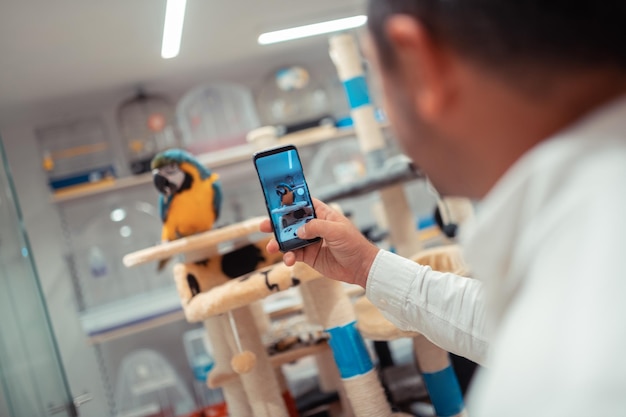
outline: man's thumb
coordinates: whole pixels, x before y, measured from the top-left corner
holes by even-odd
[[[298,229],[297,233],[299,238],[304,239],[312,239],[318,237],[324,238],[324,228],[323,221],[318,219],[313,219],[306,223]]]

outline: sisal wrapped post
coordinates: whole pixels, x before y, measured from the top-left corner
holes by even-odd
[[[450,417],[454,416],[459,417],[464,415],[464,402],[459,384],[449,359],[448,352],[441,349],[432,343],[422,335],[413,338],[414,351],[418,367],[422,374],[423,379],[436,413],[438,417]]]
[[[332,352],[327,351],[315,355],[315,358],[318,370],[318,377],[321,390],[325,392],[329,392],[337,390],[341,384],[335,367],[332,360]],[[300,291],[303,303],[303,311],[309,323],[317,325],[323,326],[314,307],[315,303],[311,296],[311,291]],[[331,361],[327,361],[330,357]]]
[[[365,156],[369,175],[373,175],[382,168],[386,159],[385,146],[385,139],[379,124],[376,120],[374,108],[371,102],[359,50],[356,41],[352,35],[346,33],[334,36],[330,40],[330,54],[344,87],[351,109],[351,114],[361,150]],[[397,252],[408,256],[418,252],[421,248],[413,216],[402,185],[396,185],[380,191],[381,198],[384,208],[384,214],[386,218],[393,244]]]
[[[368,167],[379,168],[385,161],[385,139],[376,119],[374,110],[370,98],[361,57],[354,36],[344,33],[331,37],[329,54],[336,67],[339,77],[343,84],[351,110],[351,116],[361,149],[368,160]]]
[[[335,364],[332,351],[325,351],[315,355],[315,359],[318,371],[318,377],[320,388],[323,392],[331,392],[336,391],[339,395],[343,413],[342,417],[354,417],[354,413],[339,372]],[[316,325],[324,326],[320,318],[316,308],[316,303],[309,285],[307,284],[300,287],[300,290],[303,302],[303,310],[309,322]],[[296,274],[300,267],[296,267]]]
[[[305,282],[300,286],[303,298],[309,305],[306,309],[312,309],[322,325],[330,335],[329,343],[332,349],[336,364],[339,370],[345,391],[356,417],[387,417],[393,415],[363,339],[356,329],[356,318],[352,304],[345,292],[341,283],[328,279],[322,279]],[[294,275],[304,274],[309,267],[303,264],[295,264],[294,269]]]
[[[460,386],[451,364],[448,353],[435,345],[423,336],[419,335],[413,338],[414,349],[417,365],[420,370],[431,400],[438,417],[458,417],[466,415],[464,402]],[[425,250],[411,258],[422,265],[428,265],[435,270],[443,272],[450,272],[459,275],[467,275],[468,268],[463,259],[459,247],[454,244]]]
[[[208,388],[214,388],[211,383],[211,376],[217,374],[222,374],[231,370],[226,370],[233,354],[225,339],[222,334],[222,326],[221,321],[225,319],[222,315],[208,318],[204,321],[204,325],[212,345],[215,362],[215,366],[207,380]],[[222,390],[230,415],[237,416],[253,416],[252,411],[249,404],[248,399],[240,378],[235,378],[222,385]]]
[[[373,107],[371,103],[359,51],[354,37],[349,34],[341,34],[330,38],[330,53],[346,92],[351,109],[351,113],[361,149],[365,155],[370,175],[382,167],[386,158],[384,137],[381,129],[376,121]],[[406,257],[419,252],[421,246],[412,213],[402,186],[395,186],[384,189],[380,193],[389,230],[391,242],[397,253]],[[442,365],[441,361],[444,353],[449,364],[446,352],[431,344],[427,349],[423,348],[416,354],[421,362],[438,368]],[[426,346],[431,343],[425,339],[420,339],[420,345]],[[438,386],[434,377],[430,382]]]
[[[290,417],[282,397],[276,375],[270,363],[266,350],[261,341],[260,335],[249,307],[245,306],[232,311],[233,318],[236,323],[241,345],[244,350],[253,353],[256,358],[256,362],[250,371],[239,375],[247,395],[254,417]],[[233,352],[238,351],[236,340],[232,328],[225,319],[222,323],[222,334]]]
[[[249,304],[257,328],[261,336],[269,332],[271,325],[271,320],[268,314],[265,312],[262,299],[260,300]]]
[[[212,316],[204,319],[203,322],[213,349],[215,365],[209,374],[207,380],[208,387],[212,389],[216,388],[215,379],[219,380],[220,376],[230,372],[229,365],[233,352],[223,336],[222,329],[225,318],[222,316]],[[221,384],[222,390],[230,415],[252,416],[252,413],[245,390],[240,379],[236,377],[225,384]],[[185,264],[178,264],[174,267],[175,273],[175,280],[178,283],[177,275],[182,275],[187,278],[187,274],[192,273],[200,280],[207,291],[220,285],[222,280],[211,278],[209,274],[202,270],[195,263],[187,263]],[[187,293],[182,291],[181,298],[181,302],[184,306],[188,303],[183,300],[187,297],[182,295]],[[184,286],[184,290],[188,290],[188,286]]]
[[[330,39],[330,54],[343,84],[351,108],[351,112],[360,147],[366,158],[369,175],[373,175],[382,168],[386,159],[385,146],[385,139],[379,124],[376,120],[374,108],[371,102],[359,50],[356,41],[352,35],[345,33],[334,36]],[[387,220],[396,250],[403,253],[407,256],[416,253],[420,248],[419,239],[411,211],[402,185],[397,185],[380,191]]]
[[[178,264],[174,269],[174,276],[186,319],[191,322],[203,321],[218,315],[220,326],[212,335],[215,339],[223,339],[227,344],[230,357],[220,364],[230,363],[230,368],[226,370],[221,365],[209,375],[209,387],[225,386],[234,377],[240,379],[248,400],[240,398],[239,403],[249,404],[248,413],[244,410],[230,414],[245,417],[289,417],[273,368],[261,340],[258,328],[251,311],[251,304],[278,290],[289,288],[297,284],[292,277],[292,269],[282,264],[267,266],[237,279],[228,279],[220,269],[220,262],[210,261],[205,265],[189,264]],[[311,270],[302,280],[318,279],[320,275]]]

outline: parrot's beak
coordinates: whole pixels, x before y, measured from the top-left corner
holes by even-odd
[[[167,197],[171,197],[172,196],[181,190],[185,189],[186,181],[190,181],[186,188],[190,186],[191,177],[188,175],[176,165],[171,164],[161,168],[152,170],[154,184],[158,191]]]
[[[166,196],[171,196],[174,192],[174,185],[170,183],[168,179],[164,176],[159,173],[158,170],[153,170],[153,178],[154,184],[158,191],[162,194]]]

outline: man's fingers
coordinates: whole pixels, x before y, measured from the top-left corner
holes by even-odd
[[[330,207],[319,199],[313,198],[313,202],[315,209],[317,218],[323,220],[328,220],[344,222],[350,222],[347,218]],[[273,228],[271,222],[269,218],[263,220],[260,224],[260,231],[266,233],[273,233]]]
[[[267,251],[271,254],[278,253],[279,251],[279,246],[276,240],[275,239],[271,239],[266,246]]]
[[[260,231],[265,233],[269,233],[273,232],[273,229],[271,223],[269,219],[264,219],[260,224]]]
[[[296,262],[296,256],[294,252],[288,252],[284,254],[283,258],[283,262],[288,266],[293,266]]]
[[[333,236],[332,233],[336,233],[338,224],[332,221],[317,219],[313,219],[299,228],[297,232],[299,238],[308,240],[313,239],[319,237],[326,239]]]

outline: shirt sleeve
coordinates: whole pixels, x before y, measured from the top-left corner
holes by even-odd
[[[366,287],[366,296],[383,314],[388,319],[401,330],[419,332],[441,348],[481,364],[485,361],[489,344],[485,336],[485,309],[483,285],[480,281],[447,273],[441,273],[402,257],[386,251],[380,250],[370,270]]]

